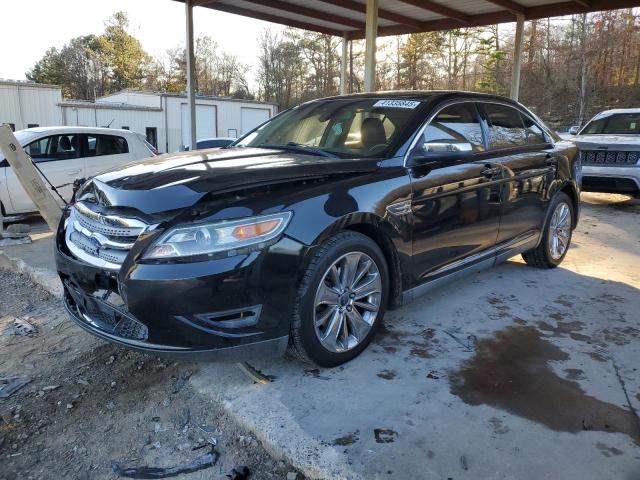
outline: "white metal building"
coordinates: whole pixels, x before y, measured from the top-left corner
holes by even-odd
[[[62,100],[61,88],[56,86],[14,81],[0,80],[0,124],[9,124],[14,131],[32,127],[62,125],[62,109],[57,106]]]
[[[34,126],[66,125],[123,128],[143,134],[160,152],[172,152],[182,150],[190,144],[189,119],[186,96],[179,94],[146,92],[127,90],[99,98],[95,102],[74,100],[62,100],[60,87],[12,81],[0,81],[0,123],[7,123],[17,130]],[[277,114],[277,105],[254,101],[209,96],[196,96],[197,118],[197,139],[216,137],[238,137]]]

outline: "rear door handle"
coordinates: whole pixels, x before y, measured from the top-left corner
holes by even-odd
[[[488,165],[481,171],[482,175],[488,178],[491,178],[502,173],[502,167],[492,167]]]

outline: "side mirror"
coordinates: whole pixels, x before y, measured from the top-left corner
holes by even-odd
[[[430,166],[434,168],[441,166],[451,165],[465,161],[471,158],[473,154],[473,145],[468,142],[462,142],[446,140],[442,141],[438,140],[424,143],[421,148],[416,148],[410,158],[410,166]]]
[[[578,134],[580,130],[580,126],[571,126],[568,133],[571,135],[576,135]]]

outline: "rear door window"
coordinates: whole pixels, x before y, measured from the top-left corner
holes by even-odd
[[[483,106],[487,119],[489,127],[489,145],[490,149],[500,149],[511,148],[528,145],[528,141],[521,115],[519,111],[511,107],[502,104],[484,103]]]
[[[25,148],[26,153],[37,163],[53,161],[73,159],[79,157],[79,136],[75,134],[66,134],[62,135],[56,135],[45,137],[30,143]]]
[[[84,155],[86,157],[104,156],[111,155],[125,154],[129,152],[128,144],[125,138],[119,136],[105,135],[87,135],[87,140]]]
[[[453,104],[441,110],[425,129],[423,143],[444,142],[467,142],[471,144],[474,152],[480,152],[484,151],[484,142],[481,124],[475,105],[471,103]]]

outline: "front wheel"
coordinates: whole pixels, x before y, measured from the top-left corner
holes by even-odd
[[[573,203],[567,194],[560,192],[552,200],[549,207],[549,213],[544,229],[542,241],[536,248],[522,254],[523,258],[528,265],[538,268],[555,268],[563,261],[569,249],[572,236],[572,227],[574,215],[573,208]]]
[[[364,350],[373,337],[383,317],[389,290],[388,270],[385,258],[377,244],[368,237],[356,232],[342,232],[324,243],[311,259],[304,276],[297,298],[292,322],[290,351],[303,360],[325,367],[332,367],[351,360]]]

